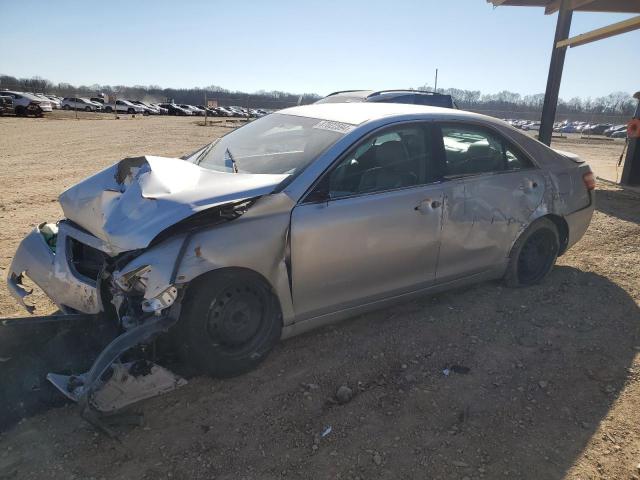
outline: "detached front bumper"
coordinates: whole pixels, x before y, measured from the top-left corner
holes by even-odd
[[[102,241],[73,227],[66,222],[60,222],[58,231],[55,253],[47,243],[40,230],[42,225],[36,228],[22,240],[16,252],[8,273],[7,282],[10,292],[31,314],[35,310],[34,306],[28,304],[27,298],[32,292],[22,283],[25,275],[30,279],[65,313],[73,311],[91,314],[99,313],[102,309],[96,279],[89,278],[76,271],[71,260],[71,238],[98,250],[102,248]]]

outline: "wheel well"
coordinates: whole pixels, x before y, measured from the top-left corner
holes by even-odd
[[[558,215],[552,214],[548,214],[540,218],[546,218],[552,221],[555,225],[557,229],[560,242],[560,248],[558,256],[562,255],[566,250],[568,245],[569,237],[569,228],[567,223],[565,219]]]
[[[277,302],[278,308],[282,311],[280,300],[274,287],[262,274],[254,270],[242,267],[225,267],[208,271],[195,277],[187,284],[184,298],[189,297],[189,291],[194,284],[205,282],[208,277],[224,274],[240,274],[251,275],[258,278],[267,286]]]

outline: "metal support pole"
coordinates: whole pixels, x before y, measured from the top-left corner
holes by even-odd
[[[567,47],[557,48],[556,43],[569,37],[572,15],[572,10],[569,9],[569,0],[562,0],[559,11],[547,83],[542,113],[541,122],[539,133],[539,140],[546,145],[550,145],[553,131],[553,125],[555,118],[564,63]]]
[[[204,126],[207,126],[207,120],[208,114],[207,116],[208,110],[208,108],[207,93],[205,89],[204,98],[205,115],[204,122]]]
[[[620,184],[633,186],[640,185],[640,138],[628,138],[628,143],[627,152],[623,168]],[[633,118],[640,119],[640,92],[637,92],[634,96],[638,102]]]

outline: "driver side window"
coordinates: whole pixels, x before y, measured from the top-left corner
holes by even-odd
[[[409,187],[425,183],[427,157],[430,151],[424,127],[415,125],[392,128],[368,138],[350,152],[329,174],[329,195],[332,199]]]

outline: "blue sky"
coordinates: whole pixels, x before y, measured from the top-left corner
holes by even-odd
[[[0,73],[18,76],[41,76],[56,82],[79,84],[160,85],[164,87],[220,86],[239,91],[276,90],[325,94],[339,89],[416,87],[433,83],[434,69],[439,67],[439,86],[481,90],[486,94],[506,89],[524,94],[544,92],[556,16],[545,16],[539,8],[493,7],[484,0],[304,1],[297,0],[189,1],[146,0],[124,1],[70,1],[0,0],[1,18],[24,21],[4,21],[0,33]],[[562,98],[598,96],[614,91],[637,91],[639,66],[631,61],[630,53],[640,44],[640,30],[568,50],[561,92]],[[630,17],[626,15],[575,13],[571,34],[579,33]]]

